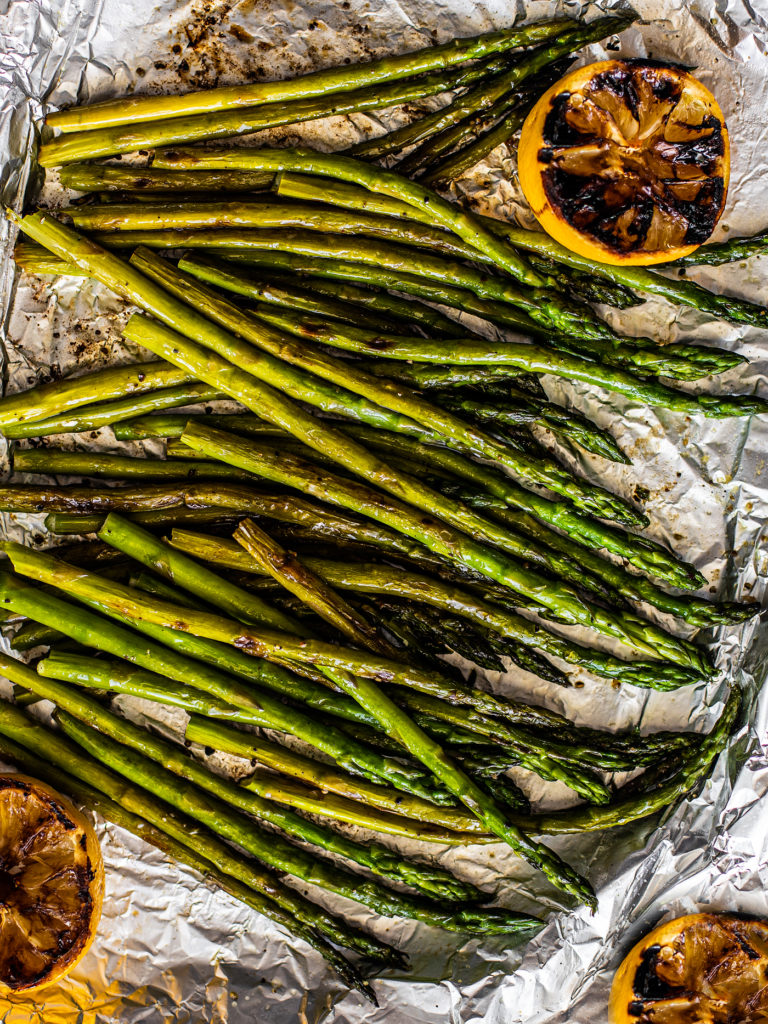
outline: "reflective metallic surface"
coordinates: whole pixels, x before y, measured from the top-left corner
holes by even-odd
[[[584,723],[613,727],[705,729],[716,716],[729,683],[747,687],[751,713],[702,792],[671,815],[608,833],[552,841],[596,884],[599,912],[559,910],[554,896],[501,846],[419,850],[485,885],[500,887],[502,901],[526,910],[535,906],[522,887],[552,912],[546,927],[528,947],[510,948],[500,939],[466,941],[402,921],[374,921],[374,931],[408,950],[413,969],[376,980],[379,1009],[342,990],[315,952],[119,829],[100,823],[107,871],[107,893],[99,936],[91,952],[66,982],[31,1002],[0,1000],[0,1021],[16,1024],[179,1022],[385,1022],[389,1024],[546,1024],[604,1021],[611,973],[634,941],[662,918],[701,908],[767,914],[768,823],[759,801],[768,781],[766,738],[767,701],[756,696],[764,677],[768,637],[756,617],[740,628],[718,631],[709,638],[721,672],[715,683],[672,694],[649,693],[585,678],[583,687],[562,690],[516,671],[488,684],[542,701]],[[553,14],[597,11],[576,4],[401,0],[191,2],[132,0],[79,0],[61,3],[8,0],[0,13],[0,187],[4,203],[20,210],[42,184],[43,201],[55,207],[64,201],[52,172],[43,184],[34,178],[35,136],[46,109],[132,92],[171,91],[259,77],[281,77],[343,61],[364,59]],[[583,471],[628,496],[639,486],[652,521],[649,534],[668,543],[705,573],[715,595],[762,601],[768,572],[768,424],[763,420],[695,420],[629,404],[615,394],[549,381],[548,391],[609,427],[634,461],[628,468],[578,456]],[[617,53],[683,62],[715,92],[731,130],[733,167],[729,199],[716,238],[768,228],[765,151],[768,70],[766,13],[742,0],[643,0],[635,5],[642,20],[621,35],[619,49],[589,48],[588,60]],[[99,286],[82,280],[18,277],[9,258],[13,232],[0,221],[3,310],[0,320],[9,391],[45,380],[50,366],[67,373],[135,357],[118,334],[126,315],[121,303]],[[630,332],[737,347],[753,361],[704,388],[766,392],[765,334],[710,320],[689,308],[653,301],[613,317]],[[513,148],[503,146],[454,186],[483,211],[510,217],[519,211]],[[342,148],[405,117],[398,113],[337,118],[262,134],[265,141]],[[768,260],[690,271],[691,279],[762,302],[768,298]],[[183,728],[184,714],[125,698],[123,705],[132,716],[146,716],[174,733]],[[2,516],[4,533],[38,543],[45,541],[41,518]],[[525,787],[545,807],[568,802],[568,791],[521,775]],[[50,440],[68,447],[116,448],[111,431]],[[367,911],[333,897],[321,897],[358,920],[369,920]],[[218,759],[224,769],[243,770],[243,762]]]

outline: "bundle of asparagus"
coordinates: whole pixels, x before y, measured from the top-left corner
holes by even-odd
[[[13,448],[15,473],[81,479],[63,484],[12,482],[0,488],[0,511],[43,512],[52,535],[99,535],[46,554],[7,542],[8,571],[0,574],[1,606],[18,652],[47,648],[32,670],[9,658],[0,660],[20,706],[48,698],[56,705],[58,730],[9,705],[0,705],[0,753],[123,823],[316,946],[348,983],[373,993],[336,945],[384,966],[404,964],[401,954],[298,894],[291,879],[313,882],[389,916],[403,916],[457,931],[526,933],[538,921],[488,904],[493,895],[378,842],[352,842],[337,823],[432,843],[505,842],[565,895],[594,904],[590,883],[535,836],[612,827],[655,813],[698,784],[727,740],[740,704],[735,691],[713,731],[693,747],[685,734],[618,734],[580,727],[536,703],[517,703],[470,682],[445,656],[458,654],[479,673],[515,666],[550,683],[568,685],[583,672],[617,684],[672,690],[712,676],[710,656],[686,634],[745,620],[752,608],[695,595],[706,582],[693,566],[634,530],[649,524],[643,509],[576,473],[560,457],[571,446],[617,464],[630,462],[610,432],[547,397],[542,376],[583,382],[686,415],[743,416],[768,412],[765,400],[746,394],[693,394],[677,385],[726,372],[745,360],[728,350],[617,335],[592,305],[631,306],[648,293],[733,321],[765,326],[764,308],[639,268],[596,265],[536,233],[473,214],[425,187],[457,176],[515,130],[529,105],[575,50],[628,24],[610,17],[593,23],[547,22],[281,82],[170,97],[136,97],[53,114],[49,124],[62,133],[39,150],[42,166],[62,164],[61,183],[100,199],[66,208],[67,224],[45,212],[13,218],[27,237],[14,254],[22,270],[93,277],[135,307],[123,335],[158,359],[63,379],[0,399],[0,431],[12,442],[110,428],[116,443],[165,438],[165,459],[24,445]],[[81,162],[156,146],[223,138],[336,113],[375,109],[448,91],[458,94],[442,109],[343,155],[267,148],[156,150],[147,168]],[[120,693],[184,709],[192,752],[120,717]],[[521,784],[527,773],[568,786],[583,805],[547,815],[533,813]],[[259,764],[239,785],[204,764],[209,750],[226,751]],[[401,154],[397,172],[357,159]],[[637,769],[643,773],[620,789],[611,775]],[[238,411],[219,411],[220,399],[238,402]]]

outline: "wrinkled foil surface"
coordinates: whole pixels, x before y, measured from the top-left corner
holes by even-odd
[[[375,920],[357,904],[312,893],[408,951],[412,968],[377,979],[378,1010],[337,984],[318,954],[122,830],[98,821],[108,874],[104,916],[92,951],[65,982],[35,999],[0,999],[0,1020],[6,1024],[177,1022],[251,1024],[262,1016],[271,1023],[459,1024],[593,1024],[604,1020],[612,973],[633,942],[661,919],[698,909],[733,910],[768,916],[768,818],[760,801],[768,783],[768,694],[762,693],[768,636],[757,615],[742,627],[718,631],[709,638],[721,674],[713,683],[671,694],[650,693],[586,679],[581,687],[563,690],[517,671],[487,681],[502,690],[541,701],[581,722],[613,729],[622,727],[707,729],[716,716],[730,684],[744,686],[749,698],[739,730],[701,793],[669,813],[619,830],[551,841],[596,885],[599,910],[568,912],[504,847],[416,848],[484,885],[498,885],[503,902],[533,910],[532,894],[549,915],[546,927],[526,946],[512,947],[500,938],[467,941],[403,921]],[[46,110],[133,92],[175,91],[260,78],[279,78],[342,62],[361,60],[561,13],[597,15],[597,5],[493,0],[240,0],[6,0],[0,12],[0,187],[4,204],[20,209],[40,191],[49,206],[63,203],[54,173],[43,183],[33,161],[37,135]],[[550,395],[583,411],[613,431],[634,462],[627,468],[565,453],[584,473],[628,496],[641,486],[652,521],[649,531],[704,571],[714,596],[762,602],[767,579],[768,426],[764,420],[695,420],[631,404],[613,394],[549,380]],[[732,137],[732,175],[727,207],[716,238],[768,228],[766,8],[744,0],[636,0],[640,20],[607,49],[591,46],[582,61],[618,53],[683,63],[716,92]],[[136,358],[118,334],[127,314],[118,300],[92,282],[18,276],[9,257],[14,235],[5,220],[0,222],[4,384],[14,391],[56,375]],[[630,332],[734,346],[752,361],[719,381],[735,390],[766,392],[765,334],[707,319],[692,309],[653,301],[611,317]],[[516,184],[514,147],[501,146],[454,187],[483,212],[527,218]],[[408,110],[336,118],[261,134],[269,142],[337,149],[404,120]],[[768,260],[691,271],[691,278],[758,302],[768,300]],[[126,713],[179,735],[184,713],[121,697]],[[41,518],[3,515],[2,533],[34,544],[46,541]],[[114,437],[107,431],[49,440],[67,447],[115,448]],[[567,791],[521,777],[542,807],[567,803]],[[245,763],[219,758],[216,766],[237,774]]]

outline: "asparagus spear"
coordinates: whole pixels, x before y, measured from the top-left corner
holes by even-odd
[[[193,149],[160,151],[155,158],[156,166],[168,169],[233,169],[287,171],[324,175],[350,182],[393,196],[422,211],[430,210],[432,224],[444,226],[524,285],[539,289],[545,282],[505,245],[499,245],[496,237],[486,230],[474,216],[469,216],[432,192],[392,172],[373,167],[355,159],[335,154],[320,154],[310,150],[272,150],[264,148],[255,150],[224,151],[220,150],[197,151]],[[538,298],[550,308],[538,311],[542,321],[557,329],[579,329],[579,312],[557,296],[543,290]],[[585,329],[582,310],[580,334]]]
[[[177,367],[161,362],[146,362],[98,370],[80,377],[69,377],[19,393],[12,394],[0,399],[0,428],[23,422],[45,419],[91,403],[108,399],[123,398],[128,394],[139,395],[161,388],[167,388],[198,383],[192,375]]]
[[[590,899],[590,891],[582,879],[557,858],[509,826],[490,798],[448,760],[437,745],[368,679],[362,678],[362,672],[367,670],[364,663],[344,664],[328,650],[330,667],[349,669],[359,678],[352,680],[350,695],[354,697],[412,752],[493,831],[543,870],[547,877],[567,892]],[[90,588],[81,585],[88,574],[99,603],[119,608],[122,613],[168,623],[164,608],[172,609],[171,620],[177,628],[188,629],[194,620],[194,628],[224,636],[224,620],[159,602],[137,601],[128,589],[115,584],[98,583],[91,574],[81,573],[80,585],[75,581],[78,574],[69,572],[65,564],[8,543],[5,547],[17,566],[59,586],[68,585],[70,592],[82,594]],[[241,632],[240,645],[255,653],[259,648],[266,651],[271,641],[249,629]],[[396,677],[389,665],[382,662],[373,675],[384,671],[388,680]],[[312,646],[315,658],[328,646],[314,642]],[[334,680],[343,686],[347,675],[337,674]],[[287,648],[292,643],[288,639],[280,642]],[[47,575],[45,566],[50,566],[52,572]],[[109,594],[116,595],[114,605]],[[303,645],[306,654],[310,645]]]
[[[323,618],[342,629],[365,646],[371,647],[369,639],[370,627],[367,621],[360,625],[349,606],[325,583],[304,565],[290,555],[267,534],[245,519],[235,533],[235,539],[277,580],[311,607]],[[608,800],[608,791],[591,783],[584,787],[579,778],[573,783],[573,773],[556,771],[555,776],[560,778],[589,799]],[[545,760],[537,752],[528,750],[526,754],[526,766],[540,772]],[[516,738],[509,729],[490,722],[489,727],[502,735],[508,743],[516,744]],[[334,676],[344,690],[354,694],[359,684],[352,678],[346,683]],[[553,778],[551,767],[547,763],[544,778]],[[431,701],[426,711],[435,711]]]
[[[248,483],[252,478],[249,474],[226,467],[219,463],[197,460],[150,459],[111,453],[73,451],[47,447],[31,449],[21,449],[14,452],[13,459],[14,471],[30,474],[44,474],[74,476],[103,476],[117,480],[159,480],[229,479]]]
[[[514,89],[516,84],[528,74],[530,62],[540,57],[535,50],[533,55],[529,55],[507,72],[499,75],[489,82],[480,84],[465,97],[461,97],[432,115],[428,115],[381,138],[375,138],[352,147],[349,152],[355,156],[380,157],[430,137],[445,125],[453,123],[456,119],[488,106],[496,99]],[[544,64],[579,46],[575,41],[578,36],[595,38],[594,33],[608,34],[613,26],[618,31],[627,26],[625,20],[616,19],[600,19],[590,27],[565,26],[549,45],[544,56]]]
[[[101,538],[169,578],[179,581],[182,585],[214,606],[247,623],[275,625],[275,615],[267,618],[262,611],[263,602],[255,601],[252,594],[228,582],[182,554],[179,550],[158,541],[138,526],[112,514],[107,519],[100,533]],[[296,646],[301,652],[296,661],[313,663],[312,650],[321,655],[318,664],[334,669],[354,671],[356,665],[365,675],[418,689],[454,703],[465,704],[490,714],[516,714],[515,706],[483,692],[453,685],[436,673],[425,674],[417,669],[388,660],[378,663],[341,648],[331,650],[331,645],[311,644],[308,638],[297,643],[293,638],[275,634],[275,642]],[[268,571],[272,575],[277,571],[287,579],[290,569],[288,561],[278,563],[278,545],[269,560]],[[309,577],[298,563],[295,574],[297,588],[304,596]],[[247,539],[250,545],[257,544],[260,534],[252,524],[239,535]],[[54,569],[49,560],[48,569]],[[345,655],[350,661],[344,664]]]
[[[156,737],[146,730],[114,714],[90,698],[59,683],[46,674],[37,684],[37,693],[55,702],[57,706],[105,735],[152,760],[192,785],[250,816],[271,824],[286,834],[365,866],[375,874],[406,883],[425,895],[452,903],[458,900],[481,899],[480,893],[445,871],[410,861],[376,842],[358,843],[255,794],[256,783],[247,790],[203,767],[174,743]],[[366,883],[362,884],[358,900],[365,891],[367,897],[360,901],[385,913],[409,911],[408,902],[400,908],[388,890],[381,889],[376,882]],[[255,849],[249,850],[279,870],[289,870],[293,848],[281,834],[260,833],[261,842],[273,842],[273,858],[271,862]],[[304,865],[304,877],[329,888],[331,864],[320,857],[310,869],[311,856],[296,863]],[[349,895],[354,876],[347,876],[345,895]],[[383,903],[376,905],[380,894]]]
[[[172,117],[252,106],[283,100],[300,99],[356,89],[410,77],[437,69],[445,69],[555,37],[575,24],[571,19],[559,19],[461,39],[368,63],[357,63],[315,72],[289,80],[205,90],[172,97],[150,96],[125,98],[53,113],[46,119],[49,126],[65,132]]]
[[[25,585],[6,574],[0,574],[0,597],[3,607],[16,609],[45,624],[58,628],[77,641],[190,685],[224,701],[244,708],[262,719],[259,724],[298,736],[324,752],[349,771],[360,773],[377,782],[384,779],[397,787],[443,803],[448,799],[442,789],[432,784],[421,771],[415,771],[356,742],[340,731],[318,726],[311,716],[290,708],[263,692],[257,692],[204,662],[217,663],[217,648],[188,642],[178,644],[175,630],[152,630],[149,635],[162,642],[152,643],[102,618]],[[242,659],[246,658],[246,667],[241,668],[242,678],[295,693],[289,674],[282,668],[243,655],[222,660],[225,668],[242,666]],[[188,657],[163,647],[167,643],[193,655]],[[298,694],[307,689],[299,684]],[[194,657],[204,659],[198,664]]]
[[[522,83],[548,66],[561,60],[581,47],[627,27],[632,22],[631,18],[600,18],[589,24],[561,34],[557,38],[530,52],[513,67],[463,94],[438,111],[421,120],[427,125],[415,124],[411,133],[404,133],[406,145],[422,143],[398,164],[398,170],[405,174],[412,174],[430,161],[451,150],[474,132],[474,119],[485,113],[491,115],[501,109],[506,110]]]
[[[152,238],[165,238],[168,231],[177,231],[187,238],[189,232],[200,231],[203,239],[211,237],[210,228],[234,234],[239,229],[300,229],[344,235],[348,234],[398,243],[460,259],[488,262],[488,258],[443,230],[412,221],[394,221],[388,217],[372,214],[354,214],[348,211],[319,209],[314,205],[288,201],[280,203],[235,201],[230,200],[210,203],[165,203],[161,205],[111,204],[74,208],[68,211],[73,224],[80,229],[91,232],[125,232],[132,236],[137,232],[152,232]],[[245,231],[241,237],[248,238],[251,232]]]
[[[133,777],[129,781],[113,772],[97,758],[86,755],[80,746],[8,704],[0,703],[0,732],[5,737],[42,756],[47,764],[66,766],[67,772],[101,792],[129,811],[139,814],[162,831],[215,864],[218,868],[295,916],[301,922],[332,941],[381,962],[403,965],[403,957],[396,950],[339,919],[283,883],[281,879],[254,860],[244,856],[216,838],[216,829],[201,828],[199,820],[179,813],[156,792],[147,793],[140,780]],[[42,680],[26,668],[26,683],[39,687]]]
[[[750,618],[755,612],[750,606],[733,602],[716,603],[688,595],[681,597],[669,594],[650,581],[627,572],[624,568],[579,545],[527,516],[509,508],[501,498],[465,485],[445,484],[436,484],[471,505],[488,510],[511,528],[520,529],[530,538],[561,551],[615,589],[617,593],[635,602],[646,602],[697,627],[708,628],[713,625],[730,624]],[[415,456],[428,462],[432,448],[415,444],[411,441],[379,431],[374,435],[358,429],[355,433],[389,456]],[[443,457],[437,454],[436,458],[439,463]]]
[[[730,296],[717,295],[692,282],[668,277],[655,271],[640,267],[601,264],[573,252],[544,233],[525,229],[493,217],[476,214],[485,226],[524,252],[556,262],[576,271],[596,276],[631,291],[658,295],[674,303],[693,306],[716,317],[763,326],[766,321],[765,310],[758,305]],[[282,195],[300,199],[320,199],[326,203],[393,216],[421,220],[426,223],[433,223],[428,211],[421,211],[394,197],[338,181],[329,183],[317,178],[313,179],[299,174],[283,173],[276,176],[277,191]],[[706,252],[706,245],[696,252]]]
[[[547,849],[532,841],[508,822],[504,813],[490,796],[448,758],[440,747],[370,679],[334,673],[333,680],[376,718],[386,734],[394,737],[440,779],[446,786],[484,825],[530,863],[539,868],[555,886],[594,905],[595,899],[588,883]],[[249,553],[259,552],[258,559],[269,568],[270,572],[289,589],[293,589],[294,581],[283,575],[278,557],[279,547],[267,537],[266,542],[250,529],[247,536]],[[302,595],[316,589],[317,583],[304,573],[302,581]]]
[[[251,374],[235,369],[229,359],[243,358],[252,370],[259,370],[295,390],[296,372],[286,371],[287,365],[262,353],[255,354],[252,347],[212,324],[190,308],[174,299],[132,268],[106,253],[94,254],[92,246],[59,224],[40,215],[23,219],[24,230],[60,250],[67,246],[77,249],[79,260],[93,270],[95,276],[125,296],[137,300],[172,323],[180,322],[200,339],[226,353],[228,359],[218,359],[158,325],[151,336],[164,338],[161,350],[172,362],[182,362],[203,381],[221,388],[233,397],[246,398],[267,419],[279,426],[286,427],[296,436],[337,459],[357,473],[363,471],[368,478],[432,511],[441,502],[438,495],[384,466],[358,445],[352,445],[349,438],[323,427],[316,419],[267,385],[258,382]],[[442,501],[442,509],[461,516],[461,509],[451,509]],[[616,514],[628,508],[623,503],[615,502]],[[140,332],[135,326],[130,333],[135,341]],[[597,505],[605,505],[609,501],[606,497]],[[144,331],[143,340],[152,347]]]
[[[399,833],[414,838],[445,836],[445,830],[469,833],[481,832],[482,826],[474,816],[460,808],[440,808],[419,798],[368,782],[257,735],[234,728],[222,720],[213,720],[192,712],[186,730],[186,739],[202,746],[226,752],[263,765],[282,775],[294,778],[314,790],[344,797],[346,801],[389,812],[387,820],[394,828],[393,818],[402,817],[408,819],[408,832]],[[379,824],[374,831],[389,831]]]
[[[123,420],[113,425],[113,432],[117,440],[126,441],[148,438],[179,438],[183,433],[186,424],[190,418],[196,418],[194,414],[179,414],[149,415]],[[212,425],[252,435],[281,439],[289,437],[284,432],[249,413],[234,413],[230,414],[207,414]]]
[[[539,578],[515,566],[514,579],[508,559],[502,554],[471,540],[464,535],[453,534],[443,525],[432,522],[421,515],[415,516],[405,507],[385,500],[362,486],[327,473],[319,476],[310,464],[289,456],[274,457],[242,439],[198,426],[191,426],[182,438],[189,446],[209,457],[217,457],[261,475],[301,489],[306,493],[376,519],[391,528],[419,540],[433,552],[459,562],[533,598],[556,614],[573,622],[582,622],[603,633],[625,639],[633,646],[652,657],[665,657],[684,666],[702,666],[700,655],[650,624],[626,615],[611,616],[594,606],[587,607],[582,601],[574,602],[569,590],[554,582],[539,582]]]
[[[174,295],[191,303],[217,323],[274,356],[318,375],[404,417],[409,417],[440,436],[496,460],[527,480],[547,486],[568,497],[576,504],[604,516],[629,522],[643,519],[614,496],[572,478],[553,462],[525,458],[476,430],[471,430],[458,418],[445,414],[415,393],[401,387],[369,377],[343,362],[323,355],[298,342],[289,345],[282,334],[272,332],[233,305],[151,255],[142,253],[134,255],[131,262],[153,279],[161,283]],[[293,385],[292,393],[298,397],[295,374],[282,374],[283,384],[275,369],[270,380],[285,389]],[[240,345],[244,368],[251,369],[254,359],[246,361],[248,346]]]
[[[274,578],[324,619],[355,643],[370,650],[386,653],[391,649],[390,645],[382,643],[382,639],[375,626],[305,567],[295,556],[288,552],[250,519],[244,519],[239,524],[233,536],[238,543]]]
[[[158,675],[121,664],[55,651],[37,664],[38,674],[83,687],[130,695],[182,708],[191,715],[186,738],[203,746],[229,752],[251,760],[255,759],[278,772],[305,781],[312,789],[302,797],[303,803],[295,803],[296,795],[286,791],[288,805],[380,831],[438,842],[445,834],[445,829],[473,832],[480,828],[478,820],[460,809],[441,807],[394,789],[372,783],[248,732],[227,728],[225,722],[252,724],[247,711],[209,697],[192,688],[168,682]],[[316,790],[333,792],[346,799],[334,805],[326,805],[316,797]],[[367,811],[359,806],[361,802],[389,813],[381,819],[360,820]]]
[[[363,327],[366,311],[370,310],[377,321],[375,326],[382,326],[382,313],[388,318],[415,324],[428,333],[439,333],[448,337],[465,335],[466,331],[460,325],[431,306],[413,299],[406,299],[375,288],[361,287],[347,281],[302,275],[300,281],[302,286],[317,295],[326,296],[349,303],[362,312],[353,321]],[[186,264],[186,270],[193,264],[199,267],[211,262],[200,256],[179,261]],[[296,276],[273,275],[272,279],[294,288]],[[264,282],[265,276],[260,271],[259,279]]]
[[[452,152],[428,165],[424,179],[425,183],[434,188],[445,188],[450,181],[460,178],[464,173],[482,160],[497,147],[505,143],[521,128],[527,113],[526,107],[516,106],[506,111],[496,123],[477,133],[475,138],[471,138]]]
[[[361,368],[372,375],[385,376],[423,390],[438,391],[473,386],[490,396],[500,398],[505,397],[510,384],[536,397],[547,398],[546,394],[539,382],[539,378],[513,366],[477,366],[465,367],[454,365],[441,367],[430,364],[411,365],[394,362],[385,363],[371,360],[361,362]]]
[[[732,238],[720,243],[713,243],[702,246],[689,255],[678,259],[669,265],[671,270],[680,267],[707,265],[721,265],[726,263],[739,261],[765,254],[768,238],[768,233],[761,232],[750,236]]]
[[[323,281],[312,283],[312,287],[306,287],[304,281],[297,285],[295,280],[260,274],[256,277],[251,275],[249,283],[253,290],[251,294],[260,301],[279,306],[287,306],[340,321],[375,330],[403,330],[403,312],[413,313],[412,304],[404,300],[400,300],[405,310],[396,302],[394,310],[374,309],[372,313],[366,310],[363,300],[374,298],[375,294],[366,290],[341,287],[338,294],[327,294],[316,287]],[[200,268],[199,279],[204,280],[206,268],[217,269],[217,264],[202,257],[179,262],[179,268],[183,271],[185,262]],[[447,318],[440,319],[452,330],[457,326]]]
[[[368,906],[386,916],[404,916],[453,931],[504,933],[524,931],[537,926],[532,918],[499,909],[470,906],[459,908],[447,903],[397,892],[293,845],[273,832],[266,832],[257,826],[250,815],[264,801],[240,787],[208,772],[172,744],[151,737],[149,733],[104,710],[99,704],[56,683],[47,681],[38,688],[55,694],[58,706],[72,708],[75,712],[60,712],[59,719],[64,731],[88,751],[112,768],[158,793],[171,804],[196,818],[268,865]],[[188,783],[182,787],[177,782],[181,773]],[[305,828],[307,820],[294,815]]]
[[[362,354],[377,354],[389,359],[484,364],[505,363],[508,352],[514,357],[518,349],[477,337],[462,339],[454,345],[395,335],[326,321],[292,310],[277,310],[260,306],[254,311],[266,322],[301,337]],[[544,334],[541,340],[557,350],[600,361],[610,367],[626,368],[639,374],[668,376],[685,381],[697,380],[706,375],[723,372],[744,361],[743,357],[723,350],[692,345],[644,345],[642,339],[580,339]],[[532,319],[515,311],[511,313],[503,306],[499,314],[495,304],[489,311],[492,317],[527,333],[542,334]],[[325,257],[338,256],[342,246],[332,240],[322,246]],[[158,234],[133,234],[137,242],[147,241],[154,246],[159,239]],[[393,264],[389,250],[377,267]],[[341,258],[358,257],[360,252],[341,252]],[[458,280],[454,272],[446,266],[446,279]],[[255,291],[241,286],[235,290],[245,294]],[[221,277],[216,283],[229,287],[229,281]],[[372,253],[372,247],[365,243],[367,259]],[[280,247],[285,248],[293,244],[283,240]],[[230,256],[233,251],[222,250],[223,255]],[[210,279],[213,275],[209,272],[204,275]],[[396,265],[406,265],[402,259]]]
[[[414,101],[468,84],[484,76],[486,68],[496,66],[495,60],[486,65],[442,69],[414,78],[327,95],[267,103],[244,110],[225,110],[135,123],[127,127],[121,125],[63,135],[42,145],[38,157],[40,164],[46,167],[176,144],[239,136],[257,131],[326,117],[370,110]]]
[[[511,386],[509,399],[499,405],[483,399],[482,392],[474,393],[469,397],[462,394],[441,393],[434,397],[438,403],[459,413],[465,413],[487,426],[499,426],[503,428],[515,428],[522,424],[536,425],[551,432],[558,440],[576,444],[588,451],[618,463],[631,464],[631,460],[624,454],[611,434],[600,428],[578,413],[550,402],[532,398]]]
[[[178,172],[164,171],[149,167],[123,167],[84,163],[68,165],[60,170],[59,177],[63,187],[86,193],[115,191],[144,193],[211,192],[245,192],[269,190],[274,183],[274,176],[268,173],[198,172]]]
[[[517,285],[502,276],[401,244],[362,237],[348,238],[342,235],[297,229],[221,229],[215,230],[156,230],[100,231],[95,234],[95,240],[108,248],[133,249],[140,246],[156,249],[201,249],[224,253],[274,250],[323,258],[334,258],[381,267],[397,272],[406,270],[438,284],[449,279],[479,297],[513,307],[506,311],[518,326],[527,329],[539,322],[547,329],[559,329],[551,321],[547,311],[548,294],[536,288]],[[580,324],[570,322],[560,328],[574,333],[576,337],[601,337],[605,331],[591,325],[592,315],[587,314]],[[393,229],[402,228],[403,222],[395,222]],[[575,321],[575,311],[568,311]]]
[[[317,641],[303,641],[286,634],[246,629],[221,617],[186,608],[180,617],[178,604],[152,598],[83,570],[76,571],[68,564],[8,543],[8,551],[25,573],[63,588],[69,580],[69,592],[80,600],[142,630],[154,623],[150,635],[169,642],[168,633],[184,632],[198,638],[198,644],[183,643],[182,649],[203,657],[272,688],[302,697],[307,686],[289,687],[275,666],[257,668],[256,673],[241,669],[238,657],[222,661],[215,657],[221,645],[206,643],[204,633],[217,634],[206,639],[234,638],[235,632],[250,637],[232,645],[248,652],[241,657],[255,654],[257,647],[283,661],[278,647],[285,648],[285,658],[336,671],[348,671],[402,686],[414,686],[441,699],[459,703],[483,713],[517,716],[516,706],[485,692],[455,685],[440,677],[385,659],[373,660],[362,653]],[[256,698],[230,678],[203,666],[189,667],[187,659],[169,655],[167,651],[154,661],[169,677],[186,679],[198,688],[265,717],[263,723],[308,738],[315,732],[312,726],[262,692]],[[401,772],[386,759],[380,764],[367,757],[367,751],[351,752],[345,767],[362,770],[373,766],[372,774],[392,775],[403,785],[421,785],[417,774]],[[25,611],[34,610],[33,616],[43,621],[52,619],[51,605],[6,581],[5,606]],[[98,634],[93,640],[93,616],[86,616],[87,634],[81,628],[75,637],[125,657],[119,636],[111,628],[106,638]],[[73,637],[80,624],[81,615],[71,615],[57,624]],[[145,651],[130,650],[130,660],[146,667],[153,667]],[[338,736],[313,745],[340,750]],[[164,609],[176,608],[176,618],[169,619]],[[428,792],[429,798],[443,799],[441,792]],[[128,541],[128,531],[123,531],[122,542]],[[121,524],[112,524],[114,534]],[[141,541],[140,533],[133,538]]]
[[[42,780],[79,803],[159,849],[168,856],[193,868],[209,884],[221,889],[241,902],[274,921],[291,934],[302,939],[318,951],[349,987],[357,989],[377,1005],[374,992],[352,964],[330,944],[318,929],[301,920],[270,897],[222,870],[216,863],[201,854],[200,847],[212,856],[219,855],[219,861],[238,860],[235,856],[226,853],[227,847],[215,839],[206,835],[191,821],[176,817],[177,823],[184,827],[186,843],[172,836],[173,827],[164,821],[162,830],[104,795],[98,790],[74,777],[60,767],[41,760],[36,748],[34,752],[0,735],[0,755],[22,771]],[[249,874],[249,865],[244,861],[241,874]],[[287,897],[284,902],[289,905],[293,898],[286,886]],[[273,884],[276,890],[281,883],[275,878]],[[394,954],[389,960],[394,963],[397,958]],[[342,927],[335,937],[344,934]],[[128,802],[128,797],[121,794],[124,801]]]
[[[82,407],[71,413],[28,422],[20,422],[0,428],[2,435],[9,439],[18,439],[28,437],[39,437],[63,433],[73,433],[97,430],[105,426],[114,425],[129,417],[140,417],[149,412],[220,399],[226,396],[214,387],[204,384],[195,383],[172,387],[165,387],[137,397],[132,396],[108,402],[100,402]]]
[[[518,487],[508,478],[442,447],[428,446],[423,450],[427,462],[465,481],[479,485],[492,496],[499,498],[512,508],[519,510],[520,520],[527,528],[530,517],[562,530],[583,547],[598,551],[604,549],[628,562],[644,572],[670,585],[690,590],[697,589],[706,583],[705,578],[691,565],[677,558],[657,543],[636,535],[626,533],[605,524],[596,524],[589,518],[572,513],[560,503],[555,503]],[[407,450],[413,456],[413,445],[408,443]],[[383,443],[383,435],[378,435],[379,443]]]

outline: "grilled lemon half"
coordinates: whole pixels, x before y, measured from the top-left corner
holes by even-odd
[[[729,915],[695,914],[678,918],[657,927],[635,946],[622,963],[615,977],[611,993],[609,1015],[610,1024],[764,1024],[768,1019],[768,923]]]
[[[0,776],[0,993],[27,992],[59,980],[84,956],[94,937],[100,916],[103,896],[104,873],[100,848],[92,827],[70,802],[43,783],[18,774]]]
[[[690,254],[711,235],[725,204],[730,166],[728,131],[720,108],[710,90],[684,70],[647,61],[612,60],[581,67],[567,74],[538,100],[523,125],[518,154],[520,185],[535,215],[547,233],[571,250],[595,261],[613,264],[656,264]]]

